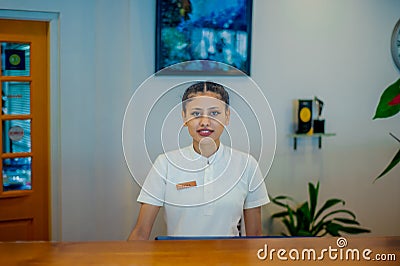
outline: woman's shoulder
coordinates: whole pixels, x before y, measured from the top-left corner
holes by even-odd
[[[253,155],[251,153],[247,152],[237,149],[231,147],[225,146],[226,153],[231,154],[232,159],[243,161],[252,161],[250,162],[255,163],[257,162]]]
[[[179,149],[166,151],[165,152],[158,155],[156,159],[156,161],[167,162],[175,162],[185,160],[185,158],[188,158],[190,153],[190,146],[186,147],[184,147]]]

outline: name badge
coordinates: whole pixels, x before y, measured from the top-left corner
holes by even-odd
[[[185,189],[186,188],[195,187],[197,185],[196,181],[189,181],[191,182],[186,182],[177,184],[176,186],[177,190]]]

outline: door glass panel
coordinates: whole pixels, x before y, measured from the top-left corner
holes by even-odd
[[[3,139],[3,153],[14,153],[27,152],[31,152],[31,119],[25,120],[3,120],[2,127],[3,125],[3,133],[2,131]]]
[[[2,114],[15,114],[17,115],[30,114],[30,82],[2,82]]]
[[[1,45],[1,70],[2,68],[1,74],[4,76],[30,76],[30,43],[12,43],[2,42]]]
[[[8,158],[2,160],[3,166],[2,174],[3,178],[3,191],[22,190],[32,190],[31,177],[31,171],[32,161],[31,157],[20,157],[18,158]]]

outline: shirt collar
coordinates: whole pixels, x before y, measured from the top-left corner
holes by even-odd
[[[216,161],[217,161],[222,157],[224,153],[225,147],[221,142],[218,149],[218,150],[208,158],[203,156],[200,154],[199,154],[194,150],[193,145],[188,146],[187,149],[189,153],[189,157],[193,160],[200,160],[205,162],[206,163],[211,164]]]

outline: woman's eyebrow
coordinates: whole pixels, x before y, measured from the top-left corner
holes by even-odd
[[[218,106],[214,106],[207,108],[207,110],[218,110],[221,108]]]
[[[204,109],[200,107],[193,107],[191,108],[190,109],[190,110],[195,111],[200,111]]]
[[[195,111],[200,111],[204,110],[204,108],[200,107],[194,107],[190,108],[190,110]],[[221,108],[218,106],[210,106],[212,107],[208,107],[205,109],[209,110],[218,110]]]

